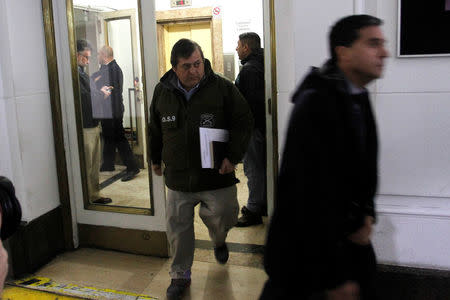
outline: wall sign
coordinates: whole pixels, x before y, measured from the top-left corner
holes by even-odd
[[[217,6],[213,8],[212,11],[213,18],[218,19],[222,18],[222,10],[220,6]]]
[[[221,8],[219,7],[214,7],[213,10],[213,14],[217,16],[218,15],[220,14],[221,10]]]
[[[192,5],[191,0],[171,0],[171,6],[172,8],[177,7],[191,6]]]
[[[247,20],[242,20],[236,21],[236,30],[237,34],[238,34],[251,31],[251,27],[252,21],[249,19],[245,19]]]
[[[398,5],[398,39],[397,52],[398,56],[450,56],[450,0],[435,0],[431,1],[415,0],[399,0]]]

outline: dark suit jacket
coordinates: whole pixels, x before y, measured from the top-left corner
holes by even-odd
[[[100,89],[104,86],[112,86],[111,96],[109,97],[111,108],[112,113],[112,117],[116,119],[122,119],[124,110],[123,99],[122,92],[123,94],[123,74],[121,69],[115,60],[113,60],[107,65],[102,65],[99,71],[95,72],[91,77],[95,82],[97,89]],[[94,80],[99,77],[99,80]]]
[[[239,90],[247,101],[248,102],[255,120],[255,128],[261,129],[261,132],[265,133],[265,92],[264,69],[264,56],[263,49],[261,48],[254,53],[251,53],[246,59],[242,60],[243,67],[237,77],[235,83]]]
[[[91,90],[91,83],[89,77],[89,75],[84,72],[83,68],[78,67],[79,76],[80,94],[81,106],[82,110],[83,128],[92,128],[98,126],[98,120],[94,119],[93,114],[93,107],[92,98],[95,95],[91,95],[91,92],[95,92],[95,87]]]

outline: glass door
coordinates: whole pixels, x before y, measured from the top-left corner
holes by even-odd
[[[146,91],[143,84],[143,72],[141,54],[142,42],[140,38],[139,3],[135,0],[110,2],[99,0],[91,1],[73,0],[73,17],[77,64],[79,97],[75,97],[75,105],[78,109],[78,119],[82,122],[78,126],[81,169],[84,180],[84,203],[86,209],[102,210],[127,213],[152,214],[151,195],[151,172],[148,166],[146,133],[147,129]]]
[[[62,45],[61,49],[70,49],[71,65],[70,76],[62,65],[61,72],[72,78],[73,98],[62,99],[67,119],[76,121],[67,123],[69,145],[76,145],[78,151],[70,150],[70,158],[74,163],[68,171],[72,173],[74,203],[71,210],[75,212],[79,243],[83,246],[91,246],[149,255],[168,256],[168,250],[165,225],[165,204],[164,183],[161,177],[153,177],[147,155],[147,132],[149,99],[158,80],[156,35],[153,1],[125,0],[118,1],[90,0],[66,0],[65,14],[68,27],[68,45]],[[58,12],[62,13],[61,5],[57,4]]]

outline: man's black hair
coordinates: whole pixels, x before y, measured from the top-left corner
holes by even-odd
[[[333,62],[337,62],[337,56],[335,50],[336,46],[341,46],[350,47],[355,41],[359,39],[359,33],[360,29],[371,26],[381,26],[384,22],[378,18],[368,15],[352,15],[343,18],[339,20],[335,23],[331,29],[329,36],[329,47],[331,58]]]
[[[77,40],[77,52],[82,52],[86,50],[88,50],[92,51],[92,47],[91,46],[86,40],[80,39],[81,40]]]
[[[254,52],[261,48],[261,40],[259,36],[259,35],[254,32],[247,32],[239,35],[239,39],[241,42],[242,43],[248,45],[248,46],[252,52]]]
[[[171,56],[170,60],[172,67],[176,67],[177,63],[178,65],[178,60],[180,57],[186,59],[190,57],[197,48],[200,52],[202,59],[204,59],[203,53],[201,48],[199,44],[189,39],[187,39],[183,38],[183,39],[178,40],[174,45],[171,52]]]

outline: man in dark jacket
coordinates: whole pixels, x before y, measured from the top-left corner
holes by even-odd
[[[332,28],[329,37],[331,58],[321,69],[313,68],[293,96],[294,108],[291,115],[278,181],[277,201],[269,229],[265,257],[265,268],[269,277],[260,299],[283,299],[292,293],[299,299],[375,299],[375,286],[376,258],[369,238],[375,218],[374,199],[377,186],[377,140],[376,125],[365,85],[381,76],[387,52],[384,46],[385,39],[380,28],[382,20],[365,14],[342,18]],[[281,245],[290,244],[289,250]],[[293,254],[286,258],[288,252]]]
[[[243,66],[235,82],[236,85],[244,97],[248,102],[255,120],[255,125],[249,145],[243,161],[244,167],[244,172],[247,177],[249,194],[248,198],[247,205],[242,207],[242,216],[238,219],[237,227],[245,227],[255,225],[262,224],[262,215],[266,215],[267,208],[266,191],[266,150],[265,127],[265,105],[264,58],[259,36],[253,32],[240,34],[236,50]]]
[[[208,60],[204,58],[201,48],[197,43],[187,39],[181,39],[172,47],[171,58],[172,69],[165,74],[155,88],[150,110],[150,154],[153,171],[158,175],[162,175],[162,161],[165,167],[164,172],[167,188],[167,206],[166,211],[167,233],[173,256],[173,261],[170,272],[172,280],[167,290],[167,299],[179,299],[191,281],[190,277],[194,254],[194,231],[193,222],[195,205],[200,204],[199,214],[209,231],[210,236],[215,246],[214,251],[217,262],[224,264],[228,259],[228,249],[225,242],[227,234],[237,221],[239,209],[236,186],[235,165],[240,162],[247,148],[253,125],[253,119],[249,106],[236,87],[228,80],[214,73]],[[229,139],[219,169],[202,168],[201,158],[200,135],[200,127],[214,129],[226,129],[229,133]]]
[[[108,46],[103,46],[99,52],[99,61],[101,65],[100,70],[92,75],[92,78],[98,88],[104,86],[110,87],[111,96],[105,100],[110,106],[110,116],[104,116],[101,122],[104,141],[103,154],[103,162],[101,167],[101,171],[115,171],[115,150],[118,149],[122,161],[127,168],[126,173],[121,180],[128,181],[134,178],[140,171],[135,157],[125,136],[125,131],[123,127],[123,115],[124,109],[122,91],[123,93],[123,74],[121,69],[114,58],[113,49]]]
[[[85,72],[84,68],[88,65],[91,54],[91,48],[87,41],[83,40],[77,40],[77,60],[80,89],[80,95],[82,114],[85,163],[89,200],[94,203],[98,203],[105,204],[113,201],[109,198],[100,197],[99,174],[101,156],[100,153],[101,146],[99,121],[94,116],[93,111],[94,103],[93,99],[108,97],[111,93],[104,87],[96,88],[90,80],[89,75]]]

